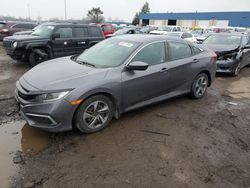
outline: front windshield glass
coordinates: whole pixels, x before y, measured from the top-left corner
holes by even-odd
[[[171,28],[169,27],[160,27],[159,26],[158,31],[164,31],[171,32]]]
[[[111,38],[103,41],[95,45],[77,57],[76,60],[77,62],[82,63],[90,64],[98,68],[114,67],[119,65],[123,63],[129,56],[140,44],[138,43],[130,42],[113,38]]]
[[[227,35],[212,35],[208,37],[207,37],[205,41],[204,40],[203,44],[207,44],[224,45],[240,45],[241,40],[241,36]]]
[[[36,28],[34,31],[33,33],[32,31],[32,35],[37,36],[46,37],[50,37],[51,34],[54,28],[54,26],[46,25],[41,25],[37,27]]]

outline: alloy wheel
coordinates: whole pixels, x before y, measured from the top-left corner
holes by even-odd
[[[197,97],[199,97],[203,96],[206,91],[208,84],[207,78],[203,76],[199,77],[196,81],[195,86],[194,90],[195,88],[195,93]]]
[[[95,101],[88,105],[88,106],[85,110],[83,114],[83,120],[90,129],[96,129],[104,125],[107,121],[109,117],[110,111],[108,104],[107,104],[103,101]]]

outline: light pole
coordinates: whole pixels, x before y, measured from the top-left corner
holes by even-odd
[[[66,0],[64,0],[64,7],[65,11],[64,9],[65,15],[65,20],[67,20],[67,11],[66,4]]]

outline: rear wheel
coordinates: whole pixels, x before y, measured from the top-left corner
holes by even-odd
[[[44,57],[43,57],[37,53],[33,52],[31,52],[29,56],[29,62],[32,67],[36,66],[36,65],[40,64],[40,63],[45,61],[48,60],[48,55]],[[47,54],[44,50],[42,50],[38,49],[42,52],[40,53]]]
[[[87,133],[93,133],[101,130],[107,126],[111,120],[113,116],[113,106],[112,101],[107,97],[102,95],[98,95],[90,98],[83,102],[79,108],[76,113],[75,120],[75,124],[78,129],[82,132]]]
[[[204,96],[206,92],[208,87],[209,81],[207,74],[203,73],[200,73],[193,81],[190,94],[191,94],[191,97],[195,99],[199,99],[203,97]]]

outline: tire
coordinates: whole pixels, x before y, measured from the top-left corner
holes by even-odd
[[[193,81],[191,88],[191,90],[190,94],[193,99],[199,99],[203,97],[206,93],[208,87],[209,81],[207,74],[203,73],[201,73],[197,75]]]
[[[35,52],[31,52],[29,56],[29,62],[32,67],[33,67],[49,59],[47,58],[43,58],[36,53]],[[40,50],[44,53],[47,53],[43,50]]]
[[[77,111],[74,119],[75,125],[78,129],[80,131],[84,133],[92,133],[97,132],[103,129],[109,124],[112,119],[114,112],[114,106],[111,100],[107,97],[103,95],[97,95],[89,98],[80,105]]]

